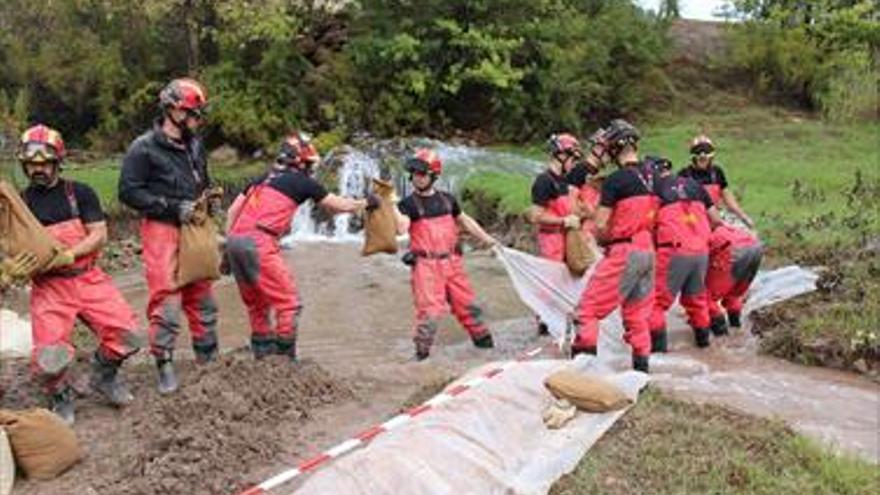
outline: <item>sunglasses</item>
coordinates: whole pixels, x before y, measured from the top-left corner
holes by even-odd
[[[690,150],[693,155],[708,155],[713,154],[714,150],[711,146],[705,145],[701,145],[695,147]]]
[[[45,143],[37,142],[30,142],[24,144],[19,153],[18,157],[21,161],[28,162],[56,162],[60,161],[55,148]]]

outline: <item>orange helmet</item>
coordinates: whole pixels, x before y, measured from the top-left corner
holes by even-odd
[[[576,137],[568,133],[552,134],[547,143],[549,153],[555,157],[560,155],[571,156],[581,156],[582,152],[580,144]]]
[[[311,137],[307,134],[299,131],[295,131],[288,135],[282,143],[278,154],[276,158],[277,163],[290,167],[304,168],[309,169],[320,161],[320,156],[316,148],[311,141]]]
[[[435,176],[439,176],[442,172],[442,162],[439,156],[435,151],[425,148],[417,148],[413,155],[408,158],[405,163],[405,170],[410,173],[418,172],[419,173],[429,173]]]
[[[19,147],[16,157],[23,162],[61,162],[64,158],[66,154],[66,149],[61,134],[57,131],[43,124],[38,124],[26,130],[20,138]]]
[[[159,95],[160,105],[163,109],[178,109],[193,113],[201,117],[207,106],[207,92],[203,85],[191,78],[179,78],[173,80],[162,89]]]
[[[715,149],[714,145],[712,141],[708,136],[704,134],[700,134],[694,138],[691,142],[690,149],[690,153],[694,155],[700,154],[702,153],[710,155],[714,153]]]

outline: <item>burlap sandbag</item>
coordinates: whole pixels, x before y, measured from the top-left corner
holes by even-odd
[[[628,405],[632,402],[624,393],[615,386],[602,378],[595,376],[586,375],[569,370],[561,370],[550,375],[545,381],[545,386],[556,398],[567,400],[581,410],[598,413],[611,411],[620,409]]]
[[[35,254],[38,259],[36,272],[43,270],[56,255],[63,250],[62,246],[54,239],[36,218],[29,209],[14,186],[0,179],[0,252],[5,256],[15,256],[24,252],[29,252]]]
[[[221,276],[220,267],[222,259],[218,243],[218,228],[207,213],[207,201],[200,201],[196,207],[195,221],[181,225],[178,249],[178,261],[176,281],[179,288],[192,283],[205,280],[218,280]]]
[[[373,191],[380,199],[380,206],[376,209],[366,213],[364,230],[365,234],[365,240],[361,255],[366,256],[381,252],[392,254],[396,253],[398,249],[396,238],[396,218],[394,210],[395,206],[393,201],[394,189],[392,183],[373,178]]]
[[[15,463],[9,440],[4,428],[0,426],[0,495],[10,495],[14,483],[15,473]]]
[[[83,458],[83,452],[72,429],[53,413],[45,409],[36,408],[24,411],[0,410],[0,425],[7,433],[16,463],[27,477],[32,479],[45,480],[54,478]]]
[[[588,241],[580,229],[567,229],[565,235],[565,262],[572,275],[579,277],[583,275],[589,268],[595,260],[595,255]]]

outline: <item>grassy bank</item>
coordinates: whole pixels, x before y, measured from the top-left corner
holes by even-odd
[[[640,400],[594,447],[571,474],[564,477],[551,488],[551,495],[599,494],[620,495],[638,493],[667,494],[700,493],[725,494],[731,493],[767,494],[794,493],[801,494],[872,494],[880,487],[880,473],[874,466],[862,461],[834,455],[795,433],[779,423],[740,414],[717,406],[697,405],[668,398],[655,391],[647,391]]]

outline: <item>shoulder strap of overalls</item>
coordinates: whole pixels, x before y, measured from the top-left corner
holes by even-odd
[[[76,198],[75,193],[74,185],[73,181],[67,180],[62,180],[65,194],[68,202],[70,206],[73,218],[80,218],[80,212],[78,202]]]

